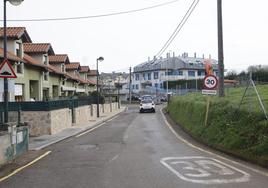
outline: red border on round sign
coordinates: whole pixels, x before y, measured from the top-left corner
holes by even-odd
[[[214,90],[218,85],[218,80],[216,76],[214,75],[209,75],[205,76],[205,77],[203,81],[203,85],[205,89],[210,90]],[[215,78],[216,82],[215,86],[211,88],[208,88],[205,83],[206,78],[209,78],[207,77],[211,77]]]

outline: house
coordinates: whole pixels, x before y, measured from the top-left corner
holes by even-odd
[[[162,58],[162,57],[158,59],[154,58],[153,60],[147,59],[149,60],[134,67],[132,85],[132,91],[135,93],[142,93],[146,88],[150,88],[154,90],[159,89],[159,90],[164,88],[164,82],[176,80],[190,80],[203,79],[205,76],[205,63],[206,59],[204,57],[200,58],[196,57],[196,53],[193,57],[189,57],[187,53],[183,53],[182,56],[175,56],[174,52],[172,58],[169,52],[166,57],[167,58]],[[208,59],[212,64],[214,74],[217,75],[218,71],[217,61],[212,59]]]
[[[95,88],[95,82],[88,79],[88,74],[90,71],[89,67],[84,66],[82,71],[80,65],[74,69],[69,69],[70,66],[74,66],[70,62],[67,54],[55,54],[51,44],[49,43],[33,43],[25,28],[23,27],[7,27],[7,44],[8,58],[17,76],[17,79],[9,79],[9,101],[21,101],[40,100],[57,99],[63,97],[69,97],[75,95],[85,94],[86,95]],[[3,60],[3,35],[3,28],[0,28],[0,62],[4,61]],[[3,101],[3,79],[0,79],[0,101]],[[92,79],[96,78],[96,76],[92,75]],[[65,70],[67,65],[67,71]]]

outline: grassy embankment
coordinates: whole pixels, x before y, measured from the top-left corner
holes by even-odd
[[[208,145],[226,152],[230,153],[248,160],[254,161],[264,166],[268,167],[268,122],[265,118],[264,114],[261,109],[256,94],[252,88],[248,91],[244,101],[242,104],[240,110],[238,107],[242,98],[245,88],[235,88],[226,90],[226,98],[211,97],[208,120],[205,127],[205,120],[207,97],[200,94],[194,93],[182,96],[173,97],[167,109],[172,119],[182,126],[184,130],[200,141]],[[268,112],[268,86],[257,86],[267,112]]]

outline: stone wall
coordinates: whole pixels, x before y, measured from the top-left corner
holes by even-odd
[[[29,132],[30,136],[38,136],[43,135],[52,134],[51,127],[51,116],[50,111],[22,111],[21,114],[21,121],[23,122],[27,122],[29,127]]]
[[[71,109],[67,108],[63,108],[65,109],[62,109],[50,111],[51,117],[51,123],[50,125],[51,129],[51,133],[49,134],[54,134],[58,132],[63,130],[72,126],[72,114]]]
[[[92,118],[91,117],[91,105],[89,106],[83,106],[79,107],[74,110],[75,112],[75,125],[79,125],[88,123]]]
[[[73,110],[74,114],[72,114],[72,110],[68,108],[50,111],[21,111],[21,122],[27,122],[29,126],[29,130],[30,136],[34,136],[47,135],[54,134],[72,126],[80,125],[84,125],[88,123],[97,119],[97,104],[93,104],[88,106],[81,106]],[[100,116],[104,116],[110,112],[110,103],[106,104],[100,104],[99,107]],[[118,110],[117,103],[112,103],[112,112]],[[15,121],[17,114],[18,113],[14,112],[13,115],[10,114]]]

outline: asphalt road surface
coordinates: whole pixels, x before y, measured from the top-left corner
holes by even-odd
[[[124,112],[110,121],[97,128],[82,135],[65,140],[48,148],[52,152],[47,156],[33,165],[23,170],[15,175],[0,183],[0,188],[197,188],[233,187],[238,188],[268,188],[268,172],[264,169],[226,156],[209,150],[204,147],[200,146],[183,134],[174,134],[160,112],[160,106],[159,105],[156,113],[148,113],[138,114],[138,106],[133,105]]]

